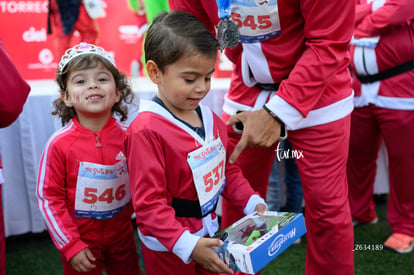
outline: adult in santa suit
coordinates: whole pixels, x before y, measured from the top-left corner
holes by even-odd
[[[305,205],[307,236],[306,274],[353,274],[353,231],[347,191],[346,162],[348,154],[350,123],[350,114],[353,108],[353,95],[348,67],[350,62],[348,47],[353,31],[355,5],[354,1],[306,0],[252,1],[170,0],[170,8],[187,11],[195,15],[214,33],[219,20],[217,3],[224,6],[220,11],[231,11],[231,17],[238,25],[241,43],[232,49],[227,48],[225,52],[234,65],[230,88],[224,102],[222,118],[228,123],[230,149],[233,153],[229,159],[239,165],[253,188],[265,197],[276,146],[283,124],[288,130],[288,138],[294,149],[302,153],[301,158],[296,160],[303,186]],[[228,201],[223,200],[223,227],[227,226],[244,215]],[[239,121],[244,124],[243,134],[236,133],[231,125]],[[231,7],[225,7],[227,2]]]
[[[23,107],[27,99],[31,89],[29,85],[22,77],[5,49],[2,41],[0,39],[0,119],[0,128],[4,128],[7,127],[15,121],[23,110]],[[6,271],[5,254],[5,233],[2,200],[2,185],[4,182],[1,160],[1,155],[0,158],[0,275],[5,275]]]
[[[388,219],[393,234],[384,244],[400,253],[411,251],[414,245],[414,194],[412,190],[412,172],[414,168],[414,148],[412,144],[414,137],[414,3],[410,0],[385,0],[376,1],[358,0],[356,8],[356,16],[354,38],[351,43],[353,86],[355,93],[354,103],[356,107],[352,114],[350,148],[348,166],[349,196],[353,220],[359,223],[373,223],[377,221],[374,203],[372,199],[373,189],[376,171],[376,160],[380,146],[381,138],[384,139],[388,154],[389,164],[389,176],[390,191],[388,201]]]

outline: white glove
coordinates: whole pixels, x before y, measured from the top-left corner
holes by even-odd
[[[82,0],[87,12],[92,19],[93,17],[93,19],[106,17],[106,13],[105,9],[107,6],[106,2],[105,2],[102,0]]]

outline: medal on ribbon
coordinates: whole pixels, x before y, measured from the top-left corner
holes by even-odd
[[[220,20],[217,27],[217,37],[220,51],[223,51],[226,47],[231,49],[235,47],[239,44],[239,40],[240,36],[237,24],[231,20],[231,0],[217,0],[218,9],[218,13]]]

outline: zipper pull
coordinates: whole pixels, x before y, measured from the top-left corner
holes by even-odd
[[[100,139],[98,135],[95,133],[96,137],[96,143],[95,147],[100,148],[102,147],[102,144],[100,143]]]

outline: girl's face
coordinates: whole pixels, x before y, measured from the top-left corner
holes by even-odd
[[[150,76],[153,82],[158,85],[158,96],[164,103],[171,112],[178,116],[187,114],[190,112],[194,111],[200,102],[207,94],[210,89],[211,79],[214,69],[216,59],[201,54],[193,56],[183,57],[174,63],[165,67],[164,74],[160,71],[154,62],[150,61],[147,67]]]
[[[96,67],[73,71],[69,73],[67,80],[66,93],[63,97],[66,106],[73,107],[76,111],[79,120],[86,118],[108,118],[112,115],[111,110],[115,103],[120,102],[120,92],[117,90],[115,80],[111,72],[101,64],[99,63]]]

